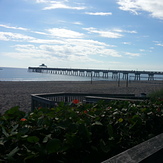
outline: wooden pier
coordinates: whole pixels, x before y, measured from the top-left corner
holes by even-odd
[[[57,74],[64,75],[78,76],[89,77],[94,77],[107,78],[111,77],[113,79],[117,80],[121,78],[124,80],[128,80],[129,78],[129,74],[133,76],[134,78],[134,80],[141,80],[141,76],[146,75],[147,75],[147,80],[155,80],[155,75],[159,75],[163,76],[163,72],[153,71],[143,71],[125,70],[109,70],[91,69],[85,69],[67,68],[57,68],[39,67],[28,67],[28,71],[30,72],[43,73]]]

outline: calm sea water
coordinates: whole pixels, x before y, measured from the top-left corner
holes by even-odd
[[[26,68],[16,68],[0,67],[0,81],[91,81],[91,77],[87,77],[73,76],[64,75],[52,74],[40,73],[28,72],[28,69]],[[97,78],[93,77],[92,81],[103,80],[113,80],[110,74],[109,78]],[[156,81],[157,80],[162,80],[163,82],[163,77],[162,75],[160,76],[155,76]],[[143,76],[145,75],[141,76],[141,80],[148,80],[148,76]],[[134,80],[134,77],[132,73],[130,76],[129,74],[129,80]],[[122,79],[122,75],[121,73],[121,77]]]
[[[90,77],[82,77],[76,76],[60,75],[54,74],[38,73],[28,72],[28,69],[26,68],[15,68],[1,67],[0,70],[0,81],[87,81],[91,80]]]

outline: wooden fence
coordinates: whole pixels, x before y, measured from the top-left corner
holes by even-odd
[[[147,99],[146,97],[135,97],[135,94],[101,94],[83,93],[71,93],[59,92],[61,93],[57,93],[39,94],[32,94],[31,97],[32,105],[31,107],[32,111],[36,108],[42,107],[46,108],[50,108],[55,107],[56,103],[63,102],[67,103],[71,102],[76,99],[77,99],[82,102],[96,102],[100,100],[110,101],[111,100],[130,100],[135,101]]]

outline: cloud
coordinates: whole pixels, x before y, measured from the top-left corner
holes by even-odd
[[[137,15],[141,13],[141,11],[145,11],[151,14],[149,15],[155,18],[162,19],[163,19],[163,1],[161,0],[117,0],[117,3],[121,6],[118,8],[122,9],[120,10],[129,11]]]
[[[54,28],[46,30],[51,34],[52,37],[56,37],[69,38],[80,38],[84,37],[84,34],[74,31],[66,29],[58,28]]]
[[[64,44],[65,43],[64,40],[59,40],[55,39],[49,40],[51,39],[38,39],[36,38],[32,40],[27,41],[31,43],[45,44]]]
[[[140,52],[145,52],[147,50],[143,49],[139,49]]]
[[[107,48],[107,45],[104,43],[92,40],[71,39],[68,39],[64,40],[65,44],[59,45],[41,45],[41,48],[48,51],[57,56],[63,57],[63,56],[65,57],[70,55],[71,56],[73,55],[82,57],[85,56],[89,56],[100,55],[102,54],[106,56],[119,57],[121,57],[116,50]]]
[[[163,46],[163,43],[160,41],[152,41],[154,42],[156,46]]]
[[[73,24],[80,25],[84,25],[80,22],[73,22]]]
[[[17,33],[7,32],[0,32],[0,40],[7,41],[27,41],[35,39],[34,38],[34,37],[29,36]]]
[[[78,6],[72,6],[72,4],[70,5],[67,3],[70,1],[65,0],[58,2],[59,1],[45,0],[36,0],[36,3],[44,3],[44,4],[48,6],[46,7],[44,7],[43,10],[47,10],[58,9],[67,9],[78,10],[82,10],[87,8],[85,6],[81,6],[81,4],[78,4]]]
[[[36,37],[37,35],[34,35],[35,37],[33,37],[26,35],[18,33],[6,32],[0,32],[0,40],[6,41],[10,41],[21,42],[21,45],[16,45],[9,48],[13,48],[13,52],[3,54],[11,57],[23,59],[23,58],[34,59],[41,58],[39,59],[51,58],[56,59],[60,61],[73,61],[75,62],[77,60],[82,62],[89,61],[95,62],[97,63],[102,62],[103,58],[107,56],[112,57],[121,57],[121,56],[117,50],[111,48],[115,47],[114,45],[110,45],[103,42],[98,41],[89,39],[82,39],[86,36],[82,33],[71,30],[62,28],[52,28],[50,29],[46,29],[45,32],[33,31],[31,30],[27,31],[32,34],[36,34],[43,35],[45,39],[41,39]],[[93,59],[97,56],[104,56],[97,60]]]
[[[163,46],[163,44],[159,43],[155,45],[159,46]]]
[[[28,29],[27,28],[19,27],[15,27],[2,24],[0,24],[0,27],[2,27],[10,29],[22,30],[27,31]]]
[[[32,31],[30,32],[42,35],[49,35],[47,33],[43,32],[36,31]]]
[[[84,28],[82,29],[86,30],[90,33],[96,33],[100,35],[101,37],[114,38],[119,38],[123,37],[123,35],[117,32],[108,31],[100,30],[99,30],[95,28],[91,27],[89,28]]]
[[[119,29],[105,30],[99,30],[93,27],[88,27],[90,28],[83,28],[83,29],[88,31],[90,33],[96,33],[100,35],[101,37],[114,38],[119,38],[123,37],[123,34],[120,33],[138,33],[136,31],[132,31]]]
[[[124,30],[116,28],[111,31],[122,33],[134,33],[132,34],[138,33],[136,31],[132,30],[133,31],[128,30]]]
[[[52,56],[48,53],[49,52],[43,49],[39,47],[41,46],[37,46],[30,44],[26,44],[22,45],[18,45],[12,46],[15,48],[16,52],[10,53],[5,54],[9,56],[9,54],[11,58],[12,57],[19,59],[27,58],[31,59],[32,58],[34,59],[39,58],[43,59],[44,57],[44,59],[49,57]]]
[[[6,55],[12,57],[20,59],[27,58],[32,59],[41,58],[39,59],[52,58],[61,61],[70,61],[77,62],[75,61],[86,62],[90,61],[95,62],[102,62],[103,58],[104,57],[108,56],[113,57],[121,57],[121,55],[116,50],[112,49],[113,45],[109,45],[105,43],[93,40],[77,39],[71,39],[73,38],[66,39],[68,38],[60,40],[51,40],[48,45],[49,40],[33,39],[28,42],[40,43],[38,45],[36,44],[19,44],[11,47],[17,52],[7,53],[6,54]],[[100,60],[98,59],[99,60],[92,59],[96,56],[102,56]]]
[[[124,45],[131,45],[131,42],[123,42]]]
[[[90,15],[101,16],[105,16],[112,15],[112,13],[110,12],[85,12],[85,14]]]
[[[126,52],[125,54],[132,57],[137,57],[141,55],[138,53],[134,53]]]

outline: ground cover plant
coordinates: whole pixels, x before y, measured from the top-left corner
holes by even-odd
[[[27,113],[20,111],[18,107],[12,108],[0,116],[0,162],[6,162],[17,163],[22,162],[26,163],[30,162],[49,163],[53,162],[58,163],[89,163],[91,162],[98,163],[107,159],[154,136],[163,132],[163,100],[137,102],[121,101],[111,101],[108,103],[101,101],[97,103],[89,104],[84,104],[76,99],[69,104],[60,103],[54,108],[36,108],[33,112]]]
[[[149,97],[154,100],[157,100],[159,98],[163,99],[163,88],[160,89],[155,91],[154,91],[149,94]]]

